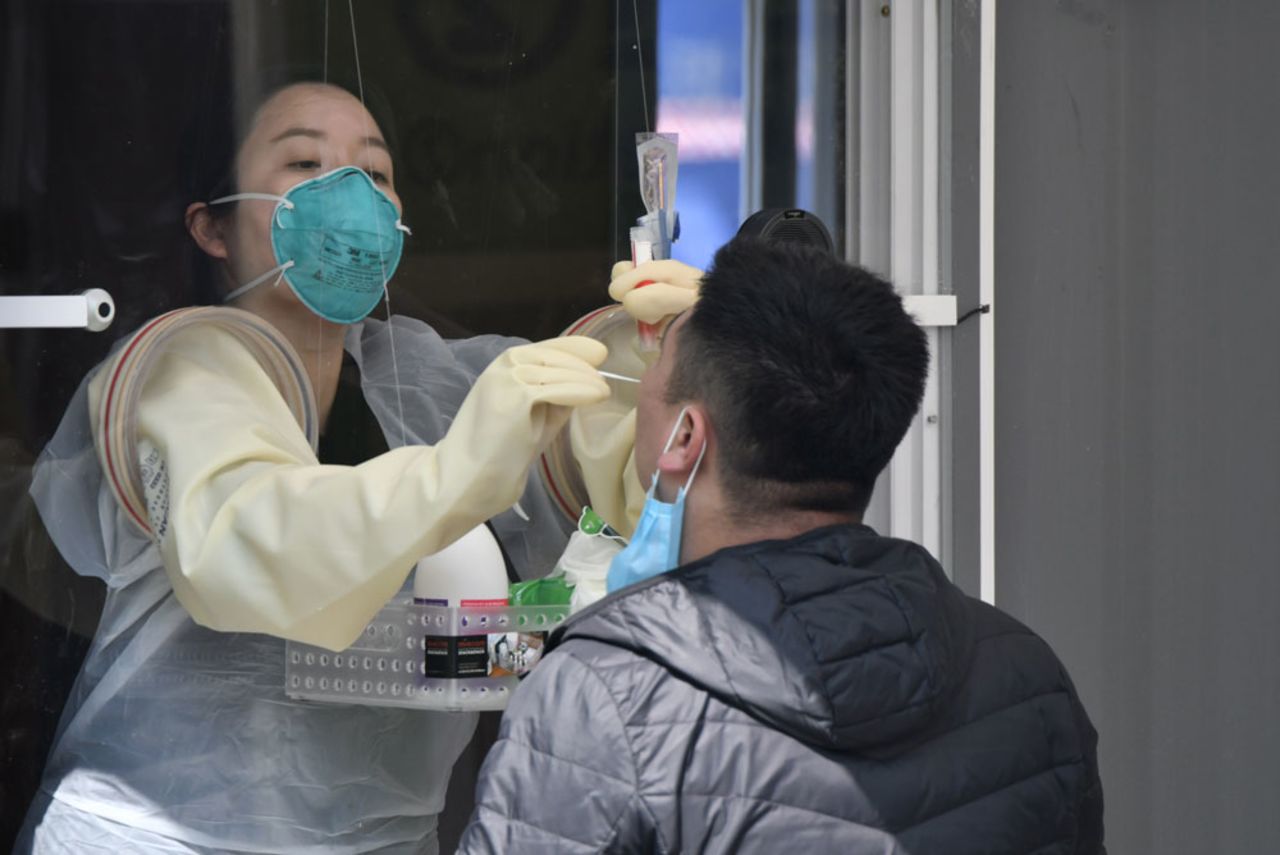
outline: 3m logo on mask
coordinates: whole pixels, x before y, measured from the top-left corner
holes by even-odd
[[[381,253],[345,243],[333,235],[326,234],[320,250],[322,262],[312,275],[313,279],[335,289],[339,289],[350,294],[363,295],[368,293],[369,283],[376,281],[379,285],[374,294],[380,298],[382,291],[384,258]],[[286,273],[286,280],[291,276]]]

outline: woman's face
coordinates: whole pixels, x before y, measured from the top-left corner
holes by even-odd
[[[260,107],[235,162],[236,192],[256,192],[282,196],[296,184],[346,165],[363,169],[400,211],[402,204],[395,190],[390,152],[373,117],[355,97],[340,88],[308,83],[289,86],[274,95]],[[231,287],[236,287],[277,266],[271,244],[271,221],[276,205],[270,201],[241,200],[229,220],[226,233],[227,263]],[[289,288],[277,288],[273,291],[302,307]]]

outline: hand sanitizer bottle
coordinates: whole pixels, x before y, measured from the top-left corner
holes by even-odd
[[[419,561],[416,566],[414,580],[414,601],[422,605],[459,607],[504,607],[507,603],[508,581],[505,562],[498,542],[488,527],[483,524],[472,529],[446,548]],[[467,636],[427,636],[424,669],[425,676],[439,678],[480,677],[488,676],[491,668],[486,634]]]

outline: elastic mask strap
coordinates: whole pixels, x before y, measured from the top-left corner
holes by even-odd
[[[272,201],[284,206],[291,210],[294,208],[294,203],[284,197],[272,194],[248,192],[224,196],[209,202],[208,205],[214,205],[243,200],[251,200]]]
[[[705,441],[687,480],[681,491],[687,494],[695,478],[707,449],[707,444]]]
[[[664,454],[669,451],[678,433],[679,428],[688,410],[687,404],[680,411],[667,440],[662,450]]]
[[[677,435],[681,424],[688,410],[687,404],[680,412],[662,451],[663,455],[669,450]],[[681,488],[681,492],[687,493],[697,473],[707,449],[707,444],[705,441],[687,480],[685,485]],[[648,492],[649,496],[654,494],[657,486],[660,470],[655,470]]]
[[[396,221],[395,228],[405,233],[405,234],[412,235],[411,229],[398,220]]]
[[[278,274],[272,287],[278,286],[286,271],[294,266],[294,261],[290,260],[270,270],[230,292],[224,299],[223,303],[229,303],[266,281],[273,275]]]

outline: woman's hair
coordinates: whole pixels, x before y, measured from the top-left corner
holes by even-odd
[[[223,81],[216,85],[208,103],[187,127],[182,155],[182,184],[187,202],[209,201],[247,188],[237,188],[235,165],[240,148],[251,131],[258,112],[265,103],[282,90],[298,84],[321,84],[333,86],[361,99],[380,129],[394,159],[399,149],[389,101],[375,85],[332,73],[325,76],[319,68],[308,66],[285,66],[269,69],[248,81]],[[217,264],[190,239],[186,248],[192,300],[197,305],[222,303],[222,291]],[[210,215],[219,218],[229,216],[235,209],[234,203],[210,207]]]

